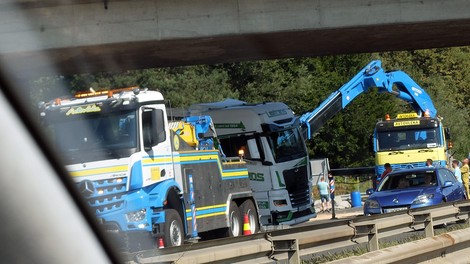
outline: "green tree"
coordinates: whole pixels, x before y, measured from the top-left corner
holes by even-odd
[[[102,90],[134,86],[138,86],[160,91],[173,107],[186,107],[193,103],[223,100],[225,98],[238,98],[238,93],[231,90],[227,73],[219,69],[211,69],[207,66],[193,66],[189,67],[167,68],[128,71],[120,73],[109,73],[85,74],[62,77],[60,85],[69,87],[67,92],[71,94],[82,91],[87,91],[91,88],[97,91]],[[60,89],[49,88],[51,87],[58,87],[57,78],[51,77],[38,79],[33,85],[36,87],[33,90],[35,94],[33,98],[37,101],[40,100],[47,100],[60,95],[49,96],[52,94],[43,91],[64,91]]]
[[[88,91],[90,87],[97,90],[133,86],[138,86],[161,91],[172,107],[186,107],[193,103],[219,101],[228,98],[240,99],[251,103],[269,101],[283,101],[298,115],[311,111],[330,95],[348,81],[362,68],[373,59],[382,59],[384,69],[390,70],[397,69],[402,70],[408,74],[429,93],[445,125],[451,129],[457,158],[466,157],[470,149],[470,132],[469,105],[470,95],[468,91],[470,80],[470,47],[454,48],[332,56],[310,58],[257,61],[225,64],[139,70],[133,70],[117,73],[102,73],[40,78],[31,83],[31,98],[35,106],[38,101],[43,101],[69,93]],[[397,113],[411,110],[406,103],[388,94],[380,94],[372,88],[368,93],[361,95],[343,110],[326,123],[308,143],[309,151],[312,157],[329,157],[333,167],[371,166],[374,162],[373,153],[369,152],[369,136],[373,131],[376,122],[387,114],[393,116]]]

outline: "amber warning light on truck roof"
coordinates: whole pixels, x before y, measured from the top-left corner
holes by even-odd
[[[424,113],[424,117],[430,117],[430,113],[429,109],[426,109]]]
[[[92,97],[94,96],[107,95],[109,99],[110,98],[112,97],[114,93],[119,93],[125,91],[132,91],[137,89],[140,87],[134,86],[130,87],[117,89],[109,90],[96,91],[91,88],[90,87],[90,92],[79,92],[75,94],[75,98],[79,98]]]

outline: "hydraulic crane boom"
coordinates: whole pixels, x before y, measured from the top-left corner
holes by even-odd
[[[371,87],[376,87],[379,92],[384,92],[392,94],[410,104],[420,117],[426,112],[431,117],[435,117],[437,112],[428,94],[408,75],[402,71],[393,71],[385,72],[381,66],[381,60],[374,60],[365,67],[355,76],[338,90],[334,92],[313,111],[304,114],[300,117],[300,121],[302,128],[301,130],[305,138],[310,139],[313,134],[328,120],[354,100],[360,94],[368,91]]]

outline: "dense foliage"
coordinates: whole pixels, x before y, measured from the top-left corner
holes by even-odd
[[[160,90],[171,103],[171,107],[186,107],[193,103],[217,101],[227,98],[235,98],[249,102],[280,101],[287,103],[297,114],[312,110],[330,94],[344,84],[372,59],[381,59],[384,70],[401,69],[407,73],[430,94],[439,113],[444,119],[445,124],[452,130],[455,155],[459,159],[467,156],[470,150],[469,111],[468,101],[470,96],[468,89],[470,81],[470,47],[349,55],[247,62],[202,66],[135,70],[118,73],[84,74],[80,75],[40,78],[32,83],[32,100],[36,102],[59,96],[62,87],[72,92],[87,90],[91,87],[97,90],[115,87],[140,86]],[[410,110],[403,102],[388,94],[379,94],[374,89],[357,99],[327,123],[309,143],[309,151],[312,157],[329,157],[332,167],[352,167],[373,165],[374,161],[373,155],[369,150],[369,137],[377,120],[383,118],[387,112],[392,115]]]

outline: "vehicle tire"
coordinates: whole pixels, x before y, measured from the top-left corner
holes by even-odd
[[[240,205],[241,219],[241,221],[244,225],[244,218],[245,214],[248,215],[249,225],[250,223],[251,234],[256,234],[259,230],[259,223],[258,214],[255,206],[252,200],[250,199],[249,199],[245,201]]]
[[[231,201],[229,211],[228,218],[229,216],[229,222],[230,226],[228,227],[227,234],[228,237],[236,237],[241,235],[242,233],[242,222],[239,220],[241,219],[240,215],[240,211],[237,205],[234,201]]]
[[[175,209],[167,209],[165,210],[164,239],[163,237],[165,247],[178,246],[182,245],[183,241],[183,236],[184,232],[182,222],[180,216]],[[157,243],[158,246],[158,240]]]

